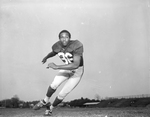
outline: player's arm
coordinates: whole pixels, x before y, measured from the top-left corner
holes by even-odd
[[[74,55],[73,59],[74,61],[72,63],[63,65],[57,65],[53,63],[49,63],[48,65],[48,69],[49,67],[54,69],[56,70],[58,69],[69,70],[73,70],[78,68],[80,64],[80,62],[81,56],[79,55]]]
[[[56,54],[58,54],[53,51],[51,52],[46,56],[43,58],[42,63],[44,64],[47,60],[47,59],[52,57],[56,55]]]

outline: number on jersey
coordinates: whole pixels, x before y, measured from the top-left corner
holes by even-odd
[[[73,61],[73,55],[71,53],[67,53],[59,52],[58,54],[62,61],[66,64],[72,63]]]

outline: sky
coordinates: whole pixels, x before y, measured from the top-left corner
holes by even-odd
[[[64,29],[68,30],[72,36],[72,40],[78,40],[82,42],[84,46],[84,59],[85,71],[81,81],[77,87],[66,97],[64,101],[68,101],[81,98],[81,97],[85,98],[94,99],[97,94],[100,98],[148,94],[150,94],[150,37],[150,1],[148,0],[62,0],[1,0],[0,7],[0,100],[5,99],[9,99],[15,95],[17,95],[21,100],[28,101],[39,100],[44,98],[48,87],[50,85],[58,71],[51,69],[46,69],[46,67],[49,62],[53,62],[57,64],[64,64],[59,58],[58,56],[48,59],[47,63],[42,64],[42,59],[52,50],[51,47],[58,39],[59,32]],[[64,84],[59,87],[51,99],[51,102],[57,96]]]

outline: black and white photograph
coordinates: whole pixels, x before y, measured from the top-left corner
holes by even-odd
[[[46,116],[59,117],[150,117],[150,0],[0,0],[0,117],[42,117]]]

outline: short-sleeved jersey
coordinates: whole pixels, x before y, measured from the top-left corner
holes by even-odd
[[[73,62],[73,57],[74,55],[78,55],[81,56],[80,63],[79,67],[80,66],[83,66],[83,46],[81,42],[77,40],[70,40],[70,41],[66,47],[63,47],[62,43],[59,41],[55,43],[52,47],[52,50],[59,55],[60,59],[66,64],[69,64]]]

